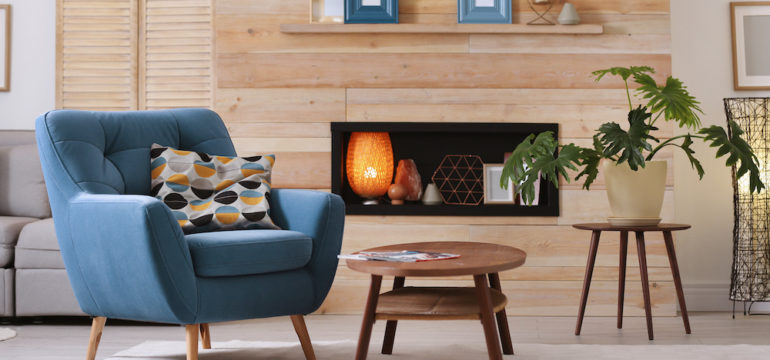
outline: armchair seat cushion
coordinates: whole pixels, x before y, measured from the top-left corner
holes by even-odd
[[[202,277],[216,277],[250,275],[277,272],[295,269],[303,267],[309,262],[312,252],[312,239],[301,232],[282,230],[235,230],[227,231],[201,233],[186,235],[185,238],[190,250],[196,275]]]

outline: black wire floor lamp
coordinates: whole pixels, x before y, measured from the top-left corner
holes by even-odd
[[[770,302],[770,195],[767,190],[758,194],[751,193],[747,176],[739,180],[736,179],[736,169],[733,165],[732,174],[734,213],[733,244],[733,259],[731,281],[730,298],[733,302],[733,319],[735,315],[735,302],[743,302],[744,315],[750,314],[752,305],[756,302]],[[762,181],[766,183],[770,175],[770,114],[768,110],[770,103],[770,98],[726,98],[724,102],[727,119],[737,122],[745,132],[743,136],[758,156]],[[748,312],[745,303],[749,303]]]

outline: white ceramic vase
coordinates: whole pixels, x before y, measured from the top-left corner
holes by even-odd
[[[565,25],[575,25],[580,23],[580,18],[573,4],[569,3],[565,3],[561,12],[557,19],[560,24]]]
[[[654,161],[646,162],[646,166],[635,171],[631,170],[627,163],[619,165],[611,161],[604,161],[602,165],[602,172],[605,178],[609,203],[612,214],[608,219],[611,224],[619,226],[649,226],[659,224],[662,207],[667,173],[667,161]]]
[[[428,205],[438,205],[443,202],[439,191],[437,187],[434,183],[429,183],[426,187],[425,191],[423,193],[422,200],[423,204]]]

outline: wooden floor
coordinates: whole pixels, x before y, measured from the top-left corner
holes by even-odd
[[[611,317],[593,317],[585,319],[582,336],[573,336],[575,317],[509,317],[513,343],[574,344],[647,344],[644,317],[630,317],[625,319],[623,331],[615,329],[615,319]],[[770,316],[758,315],[747,317],[740,315],[733,321],[729,313],[691,313],[693,335],[685,335],[680,318],[666,317],[654,318],[656,344],[769,344]],[[89,333],[89,325],[44,325],[0,325],[15,329],[18,333],[17,337],[0,343],[0,360],[32,359],[83,360]],[[480,323],[472,321],[448,321],[440,322],[418,321],[401,321],[395,341],[421,343],[425,346],[438,346],[455,342],[484,342]],[[211,329],[212,341],[234,340],[297,341],[289,316],[269,319],[212,324]],[[184,328],[179,326],[110,325],[108,320],[101,342],[98,359],[103,359],[116,352],[149,340],[184,340]],[[359,316],[320,315],[307,317],[307,324],[312,340],[356,340],[361,320]],[[375,325],[372,344],[380,344],[386,322],[378,321]]]

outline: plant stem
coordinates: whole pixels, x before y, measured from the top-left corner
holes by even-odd
[[[624,79],[625,87],[627,95],[628,102],[629,104],[629,111],[632,111],[633,109],[632,101],[631,100],[629,88],[627,79]]]
[[[650,123],[650,126],[653,126],[654,124],[663,113],[663,111],[660,111],[656,116]]]
[[[705,139],[705,136],[698,135],[694,135],[687,133],[689,134],[686,134],[675,136],[665,141],[654,148],[646,158],[647,161],[650,161],[659,150],[666,146],[671,145],[680,146],[676,144],[672,144],[672,141],[689,136],[692,138],[696,138]]]

